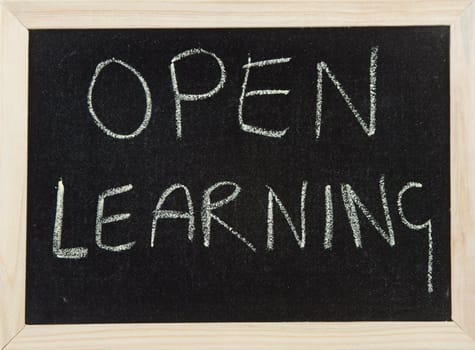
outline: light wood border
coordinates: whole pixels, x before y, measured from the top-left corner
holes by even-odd
[[[240,349],[307,349],[311,348],[346,349],[475,349],[475,231],[475,86],[475,0],[269,0],[221,0],[198,1],[194,0],[156,1],[104,0],[100,1],[56,0],[0,0],[0,347],[8,350],[21,349]],[[373,25],[451,25],[451,142],[452,294],[453,322],[286,323],[158,324],[26,326],[24,317],[26,233],[27,98],[28,28],[60,28],[219,27],[348,26],[369,26]]]

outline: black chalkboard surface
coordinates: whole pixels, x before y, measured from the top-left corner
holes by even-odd
[[[438,320],[450,320],[449,39],[449,27],[385,27],[374,28],[208,29],[128,30],[30,30],[29,73],[29,142],[26,319],[29,324],[103,322]]]

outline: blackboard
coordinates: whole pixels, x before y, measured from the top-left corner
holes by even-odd
[[[449,27],[109,30],[31,30],[29,38],[29,130],[26,317],[28,324],[118,322],[450,320],[450,178]]]

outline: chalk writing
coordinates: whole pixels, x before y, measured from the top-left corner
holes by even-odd
[[[136,137],[147,127],[151,117],[152,107],[152,103],[151,94],[147,83],[140,73],[134,68],[125,62],[115,58],[112,58],[99,63],[96,68],[90,84],[87,96],[87,101],[89,112],[93,118],[97,126],[108,136],[118,139],[130,139]],[[93,105],[93,93],[97,78],[103,69],[113,63],[115,63],[120,65],[131,71],[140,82],[144,90],[146,103],[145,114],[142,122],[138,128],[133,132],[129,134],[119,134],[112,131],[102,123],[102,122],[96,114]]]
[[[420,183],[416,182],[408,182],[401,190],[398,195],[398,199],[397,204],[399,214],[403,223],[408,227],[414,230],[418,230],[427,229],[428,245],[428,250],[427,273],[427,289],[429,293],[433,292],[432,276],[433,254],[432,228],[431,219],[422,224],[413,224],[407,219],[403,209],[402,200],[405,192],[412,188],[421,188],[424,186]]]

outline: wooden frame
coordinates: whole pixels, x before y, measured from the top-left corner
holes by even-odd
[[[375,349],[475,349],[475,242],[475,116],[475,0],[263,0],[259,2],[248,0],[199,1],[193,0],[138,1],[106,0],[96,1],[64,0],[0,0],[0,349],[157,349],[161,348],[200,349],[283,348]],[[360,26],[365,25],[451,25],[451,105],[452,297],[452,322],[288,323],[152,324],[25,326],[25,301],[27,116],[28,29],[45,28],[230,27],[335,26]]]

